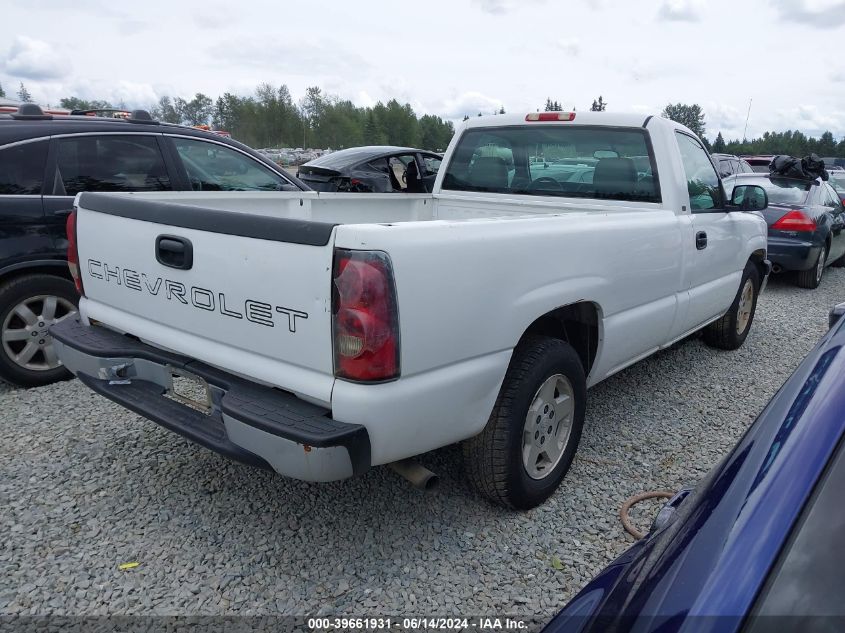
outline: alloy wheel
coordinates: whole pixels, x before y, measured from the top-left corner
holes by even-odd
[[[31,371],[45,371],[57,368],[62,364],[56,353],[49,330],[51,326],[75,314],[76,306],[65,298],[52,295],[39,295],[24,299],[9,312],[3,322],[0,336],[5,354],[18,366]]]

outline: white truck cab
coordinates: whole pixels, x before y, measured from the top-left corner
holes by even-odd
[[[727,350],[741,346],[752,325],[757,298],[771,269],[766,257],[765,193],[756,186],[725,192],[706,150],[694,133],[667,119],[637,115],[549,112],[474,118],[459,127],[449,147],[431,194],[253,193],[80,194],[68,226],[71,265],[81,294],[79,317],[57,324],[52,332],[61,359],[86,385],[132,410],[227,456],[312,482],[340,479],[456,442],[464,442],[467,472],[476,489],[493,501],[512,508],[533,508],[557,489],[573,459],[583,425],[587,387],[701,329],[707,343]],[[188,397],[179,388],[187,379],[200,395]]]

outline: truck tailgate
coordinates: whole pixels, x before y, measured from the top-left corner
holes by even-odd
[[[151,343],[328,404],[333,382],[330,302],[333,225],[171,204],[165,205],[148,200],[84,194],[78,198],[77,234],[81,273],[85,294],[80,308],[84,315]]]

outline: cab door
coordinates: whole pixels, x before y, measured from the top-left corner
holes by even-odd
[[[685,330],[689,331],[722,315],[732,303],[737,292],[744,268],[742,230],[735,215],[727,212],[721,182],[706,151],[698,139],[681,131],[676,131],[676,139],[685,175],[687,180],[689,219],[689,229],[686,233],[683,251],[683,276],[689,292],[689,304]]]

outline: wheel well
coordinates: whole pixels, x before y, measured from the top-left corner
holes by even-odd
[[[72,281],[72,277],[66,264],[57,264],[55,265],[39,265],[27,266],[10,270],[6,272],[0,273],[0,283],[5,283],[12,279],[27,275],[36,274],[41,274],[61,277],[66,279]]]
[[[766,251],[764,249],[760,249],[753,252],[748,260],[754,263],[758,270],[760,280],[761,284],[766,271],[764,263],[766,255]]]
[[[589,375],[597,353],[599,336],[599,308],[595,303],[584,301],[560,307],[541,316],[530,325],[523,335],[540,335],[559,339],[567,342],[574,348],[580,359],[585,371],[585,375]]]

